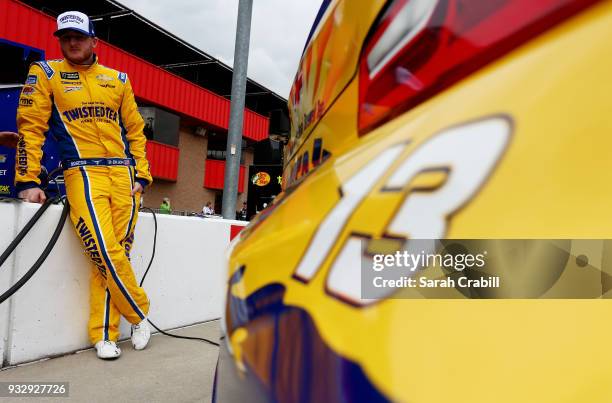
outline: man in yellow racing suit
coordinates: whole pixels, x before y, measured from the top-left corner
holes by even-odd
[[[19,137],[16,162],[16,185],[19,197],[27,201],[41,203],[45,201],[45,194],[39,187],[41,149],[48,129],[59,144],[71,219],[93,267],[90,288],[90,317],[88,327],[90,339],[96,347],[98,357],[105,359],[117,358],[122,352],[116,345],[119,334],[120,314],[132,324],[132,343],[136,349],[143,349],[149,341],[150,330],[146,322],[149,306],[149,300],[144,290],[137,284],[129,258],[142,190],[152,182],[145,153],[146,138],[143,133],[144,123],[138,111],[130,82],[126,74],[100,65],[93,50],[97,43],[91,22],[85,14],[73,10],[60,15],[57,20],[58,28],[54,35],[58,37],[64,59],[36,62],[31,67],[20,97],[17,118]]]

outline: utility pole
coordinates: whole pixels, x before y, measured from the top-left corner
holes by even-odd
[[[222,205],[222,216],[226,219],[235,219],[238,184],[241,153],[243,122],[247,74],[252,6],[252,0],[239,0],[233,72],[232,81],[229,128],[226,151],[226,159]]]

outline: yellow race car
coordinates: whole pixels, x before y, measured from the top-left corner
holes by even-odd
[[[612,303],[607,301],[612,253],[612,224],[612,1],[587,0],[324,0],[303,54],[288,102],[292,126],[283,178],[283,190],[272,205],[258,215],[232,244],[228,257],[227,295],[222,324],[224,335],[215,381],[214,401],[337,402],[401,401],[415,403],[438,402],[612,402]],[[448,289],[437,296],[388,290],[376,295],[364,295],[362,273],[367,256],[397,250],[419,239],[497,239],[568,240],[567,249],[574,255],[574,244],[586,250],[600,290],[581,294],[554,290],[561,281],[570,288],[585,262],[567,258],[549,287],[532,293],[511,292],[471,299]],[[528,286],[544,269],[537,259],[508,270],[526,275],[522,284]]]

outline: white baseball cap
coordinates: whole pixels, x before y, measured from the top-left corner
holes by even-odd
[[[93,25],[87,15],[78,11],[68,11],[61,14],[57,17],[57,31],[54,32],[54,36],[59,36],[66,31],[69,30],[75,31],[91,37],[95,36]]]

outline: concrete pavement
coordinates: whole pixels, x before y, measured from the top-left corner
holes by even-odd
[[[0,382],[69,382],[69,398],[18,398],[19,402],[145,402],[207,402],[211,400],[213,379],[219,347],[203,342],[170,338],[163,335],[155,334],[147,348],[142,351],[134,351],[129,340],[119,343],[123,353],[119,359],[112,361],[104,361],[97,358],[95,350],[91,349],[60,357],[6,369],[0,370]],[[171,332],[183,336],[202,337],[219,342],[219,321],[215,320]],[[10,400],[1,397],[0,402]]]

